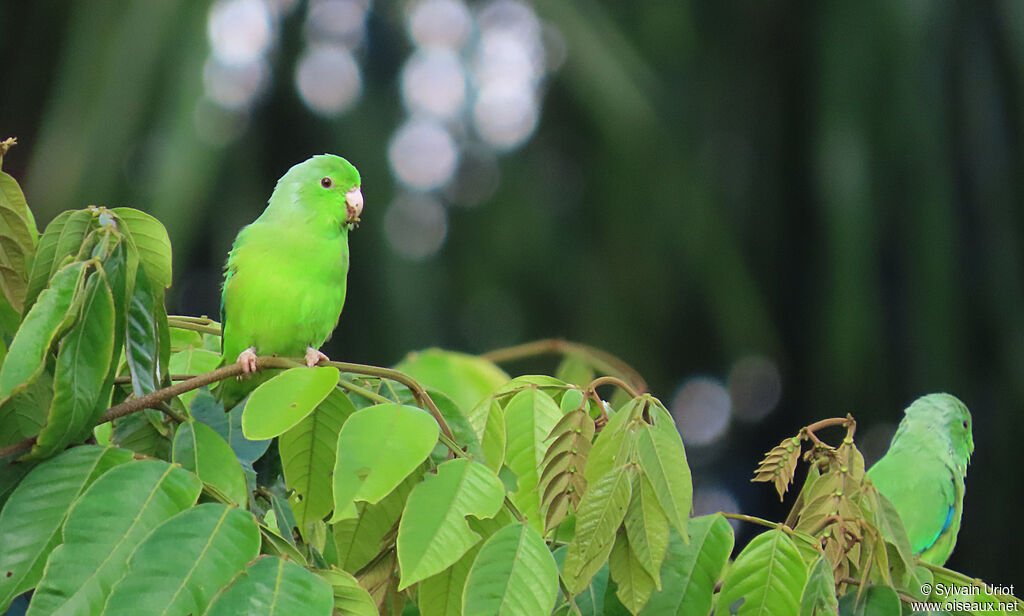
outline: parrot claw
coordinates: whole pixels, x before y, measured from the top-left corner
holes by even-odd
[[[247,376],[257,371],[257,355],[255,351],[255,347],[250,347],[238,355],[237,362],[242,368],[243,376]]]
[[[320,351],[311,347],[308,347],[305,354],[305,362],[308,367],[314,367],[322,361],[329,361],[329,357]]]

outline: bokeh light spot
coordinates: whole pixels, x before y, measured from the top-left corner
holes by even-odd
[[[526,89],[512,84],[496,83],[482,88],[473,109],[473,122],[475,130],[484,141],[498,149],[511,149],[523,143],[537,127],[539,110],[537,101],[532,93]]]
[[[433,49],[423,49],[413,54],[403,68],[401,81],[403,98],[412,112],[425,112],[442,119],[452,118],[462,111],[466,98],[466,78],[462,63],[457,54],[449,50]]]
[[[437,47],[455,50],[460,49],[470,35],[473,27],[472,18],[468,9],[464,2],[457,0],[421,0],[414,3],[409,14],[409,29],[411,38],[419,45],[425,47]]]
[[[264,89],[269,79],[269,69],[265,60],[260,59],[246,64],[225,65],[220,63],[216,57],[210,56],[204,64],[203,73],[204,90],[206,95],[222,107],[229,109],[240,109],[248,107]]]
[[[393,137],[388,150],[388,158],[394,172],[399,180],[410,187],[421,190],[429,190],[440,187],[452,179],[458,164],[459,155],[455,141],[446,129],[440,124],[434,121],[422,119],[413,119],[400,127]]]
[[[422,260],[434,255],[443,244],[447,233],[447,214],[443,205],[431,196],[423,194],[402,194],[392,202],[384,216],[384,230],[388,243],[396,253],[410,260]]]
[[[211,8],[208,24],[208,36],[213,54],[222,65],[248,64],[259,60],[268,50],[273,39],[273,31],[270,13],[266,4],[261,0],[218,0]]]
[[[361,43],[365,33],[365,20],[370,7],[370,0],[317,0],[310,3],[306,21],[307,33],[312,39],[321,39],[344,43],[347,47],[356,47]]]
[[[362,91],[362,81],[359,69],[351,52],[343,46],[325,45],[311,47],[300,60],[296,68],[295,80],[296,86],[303,101],[314,112],[330,117],[345,111],[357,101]]]
[[[717,380],[705,377],[697,377],[689,380],[682,385],[673,398],[669,407],[684,441],[689,444],[706,445],[718,439],[725,433],[730,417],[730,403],[729,394],[725,387]]]
[[[737,419],[749,422],[759,421],[776,408],[781,397],[782,386],[778,367],[770,359],[759,356],[748,356],[740,359],[732,366],[727,380],[729,393],[732,401],[732,408]]]

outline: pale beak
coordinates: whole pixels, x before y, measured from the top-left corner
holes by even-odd
[[[363,197],[359,186],[351,188],[345,195],[346,207],[346,223],[358,223],[363,207]]]

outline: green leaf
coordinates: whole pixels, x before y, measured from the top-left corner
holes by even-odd
[[[692,505],[692,485],[690,471],[688,466],[682,441],[671,417],[659,404],[651,407],[654,425],[644,425],[639,431],[636,444],[639,463],[646,476],[650,481],[659,502],[670,522],[680,534],[685,536],[687,522]]]
[[[315,571],[333,588],[334,606],[340,616],[378,616],[377,608],[367,591],[361,587],[355,577],[348,572],[337,569]]]
[[[204,616],[235,616],[241,614],[257,614],[265,616],[302,614],[312,616],[330,616],[334,606],[334,595],[331,586],[322,578],[300,566],[274,556],[260,556],[243,571],[213,600]]]
[[[638,398],[631,401],[610,417],[608,422],[595,439],[586,464],[584,475],[589,485],[613,469],[623,465],[630,457],[636,442],[638,426],[634,418],[644,406],[644,398]]]
[[[16,388],[15,392],[0,404],[0,448],[19,442],[24,439],[37,435],[45,423],[53,396],[53,377],[45,371],[26,385]]]
[[[645,615],[656,616],[672,614],[679,616],[706,616],[711,610],[714,589],[733,549],[734,539],[732,527],[720,513],[692,518],[688,525],[690,539],[688,544],[675,530],[670,530],[669,547],[660,573],[662,588],[654,593],[643,611]]]
[[[463,616],[463,597],[468,577],[474,562],[483,544],[477,544],[464,554],[457,562],[440,572],[421,581],[417,585],[417,606],[420,612],[420,616]]]
[[[799,551],[790,538],[781,530],[773,529],[756,536],[739,554],[726,575],[717,600],[717,611],[724,613],[735,608],[737,616],[757,615],[762,616],[791,616],[799,613],[801,596],[807,577],[807,570]]]
[[[594,369],[590,362],[582,356],[577,354],[567,354],[559,364],[555,373],[555,377],[565,382],[584,387],[590,383],[595,377]]]
[[[901,603],[895,590],[886,586],[870,586],[864,589],[858,600],[858,592],[856,588],[846,593],[838,602],[840,616],[901,616]]]
[[[627,609],[633,614],[638,614],[647,602],[655,588],[656,583],[636,556],[625,532],[621,531],[617,534],[609,559],[609,572],[611,580],[616,583],[616,596]]]
[[[110,210],[122,223],[121,229],[135,246],[147,275],[152,282],[162,290],[170,287],[172,279],[172,259],[171,244],[166,229],[160,221],[146,213],[128,207],[120,207]]]
[[[669,526],[667,518],[658,503],[653,487],[641,472],[633,477],[632,496],[624,521],[625,530],[633,557],[641,565],[658,588],[661,588],[660,569],[667,550],[669,539]]]
[[[576,516],[576,533],[569,545],[563,568],[563,577],[566,587],[574,596],[587,587],[591,579],[609,557],[618,529],[626,515],[631,496],[632,473],[625,469],[614,469],[592,483],[583,498]]]
[[[803,591],[800,603],[800,616],[833,616],[838,613],[839,607],[835,586],[835,579],[833,575],[831,563],[824,555],[820,555],[811,567],[807,583]]]
[[[66,257],[76,255],[92,222],[93,214],[88,210],[74,210],[61,213],[49,223],[39,241],[29,277],[28,288],[26,293],[25,308],[29,310],[49,281],[62,266]]]
[[[585,470],[595,431],[595,422],[584,409],[578,407],[583,398],[575,389],[564,394],[561,406],[563,410],[568,406],[572,408],[566,412],[551,431],[551,442],[544,455],[538,488],[541,495],[541,505],[544,512],[544,525],[547,530],[557,527],[568,514],[570,503],[575,511],[586,489]]]
[[[136,413],[113,420],[112,442],[120,446],[138,453],[165,460],[170,459],[171,447],[171,441],[155,427],[145,413]]]
[[[103,411],[98,403],[106,382],[110,365],[113,360],[115,313],[114,301],[103,270],[99,269],[89,277],[86,283],[81,314],[62,340],[56,362],[54,381],[54,395],[46,421],[31,451],[25,458],[46,458],[64,449],[67,445],[85,438],[99,418],[96,411]]]
[[[609,586],[609,565],[605,562],[593,577],[591,582],[583,592],[574,598],[574,602],[578,609],[580,616],[604,616],[606,612],[605,607],[605,596]],[[553,555],[561,570],[568,547],[564,545],[554,551]]]
[[[426,392],[433,402],[445,420],[455,439],[464,449],[467,453],[475,458],[482,458],[483,456],[479,438],[464,413],[453,400],[438,390],[427,387]],[[405,388],[399,392],[398,401],[404,404],[412,406],[419,406],[411,390]],[[447,458],[448,452],[447,447],[439,443],[432,453],[437,463],[443,462]]]
[[[488,409],[485,426],[481,440],[481,448],[486,466],[497,473],[504,463],[507,443],[507,437],[505,426],[504,412],[500,404],[495,399],[488,399]]]
[[[0,400],[6,399],[19,387],[26,387],[42,373],[45,367],[47,355],[56,338],[71,325],[79,313],[74,302],[79,295],[85,276],[84,263],[70,263],[55,275],[51,285],[41,293],[38,301],[32,306],[10,344],[3,364],[0,368]],[[5,419],[0,411],[0,420]]]
[[[151,533],[136,549],[128,561],[128,572],[113,589],[103,610],[104,616],[136,616],[140,614],[202,614],[215,594],[235,577],[258,553],[260,545],[259,529],[251,513],[244,510],[215,503],[205,503],[187,510],[166,521]]]
[[[528,524],[516,523],[505,527],[493,535],[483,544],[470,570],[463,597],[463,612],[466,616],[515,615],[529,616],[550,613],[554,607],[558,592],[558,568],[540,533]]]
[[[501,482],[495,474],[484,466],[461,457],[438,466],[436,475],[428,477],[414,488],[409,497],[399,525],[397,549],[401,573],[400,590],[441,571],[458,561],[460,557],[482,538],[469,527],[465,519],[469,514],[479,518],[493,518],[501,508],[505,492]]]
[[[422,467],[408,476],[404,481],[383,499],[376,504],[358,503],[356,507],[357,517],[345,519],[331,526],[338,566],[349,572],[357,572],[365,566],[386,547],[384,540],[394,529],[403,510],[409,494],[422,478]]]
[[[272,440],[251,440],[246,438],[242,432],[241,425],[241,419],[244,407],[239,404],[225,414],[223,407],[207,389],[200,389],[193,401],[190,411],[193,418],[211,427],[228,443],[243,466],[247,467],[264,455]]]
[[[447,395],[467,414],[481,400],[502,384],[509,380],[509,376],[492,362],[475,356],[438,349],[430,349],[409,354],[394,368],[410,376],[422,385],[436,389]],[[478,435],[482,434],[483,424],[473,426]]]
[[[374,406],[355,412],[346,421],[339,434],[336,449],[337,453],[333,477],[334,521],[354,515],[353,500],[377,503],[397,486],[427,458],[437,441],[440,428],[432,416],[418,408],[391,403]]]
[[[140,268],[136,274],[135,286],[129,299],[126,323],[125,355],[131,375],[133,393],[138,397],[160,389],[160,349],[158,316],[162,313],[162,306],[157,306],[157,301],[161,296],[153,286],[145,272]]]
[[[211,428],[202,423],[190,421],[179,426],[175,434],[172,447],[172,461],[180,464],[186,469],[196,474],[204,482],[218,489],[234,503],[245,507],[249,502],[243,470],[230,446]]]
[[[286,484],[294,493],[288,498],[299,529],[306,536],[306,524],[315,520],[322,520],[333,508],[333,495],[331,474],[335,467],[338,438],[344,423],[356,410],[349,399],[341,389],[336,387],[314,411],[289,430],[280,436],[278,446]]]
[[[0,545],[5,546],[0,552],[0,612],[4,612],[12,599],[19,594],[35,586],[41,577],[46,559],[52,550],[60,542],[60,531],[70,506],[95,479],[110,469],[131,460],[131,453],[125,450],[96,446],[75,447],[35,467],[14,489],[0,514]],[[5,468],[5,473],[15,473]]]
[[[551,397],[537,389],[528,389],[516,394],[508,403],[504,410],[507,439],[507,449],[505,463],[517,476],[517,490],[511,497],[516,506],[538,531],[543,531],[544,526],[540,508],[540,494],[538,488],[540,469],[547,447],[549,434],[561,417],[561,410]]]
[[[220,355],[204,349],[191,348],[171,354],[169,365],[169,372],[173,374],[184,374],[195,375],[209,372],[217,368],[220,362]],[[186,406],[190,405],[198,393],[197,389],[181,394],[179,397]],[[182,331],[173,329],[170,331]]]
[[[34,255],[39,234],[31,211],[28,207],[23,192],[15,179],[4,172],[0,172],[0,218],[2,222],[0,236],[0,285],[7,300],[13,308],[19,312],[23,311],[28,282],[28,269]]]
[[[43,577],[33,596],[28,616],[45,615],[98,614],[112,587],[129,571],[128,556],[153,529],[194,504],[201,490],[201,483],[194,475],[162,461],[144,460],[120,465],[110,470],[93,483],[71,509],[63,529],[63,542],[50,554]]]
[[[245,436],[250,439],[267,439],[283,434],[312,412],[336,387],[339,376],[338,369],[328,366],[311,368],[301,367],[285,370],[262,384],[253,391],[246,404],[242,416],[242,429]]]

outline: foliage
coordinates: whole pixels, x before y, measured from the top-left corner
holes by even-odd
[[[739,614],[899,613],[902,604],[922,598],[922,582],[967,587],[978,583],[951,571],[917,563],[895,510],[865,479],[852,417],[817,422],[769,452],[754,480],[773,482],[781,497],[792,481],[801,455],[810,468],[788,520],[777,524],[733,513],[691,518],[692,484],[683,443],[669,412],[629,367],[574,344],[557,374],[509,377],[488,359],[435,350],[410,356],[399,370],[334,361],[312,370],[286,358],[259,358],[258,367],[284,369],[234,409],[221,409],[204,388],[241,372],[235,364],[216,368],[219,325],[211,319],[165,315],[162,296],[171,279],[170,243],[160,223],[135,209],[92,207],[60,215],[39,235],[22,200],[4,196],[19,225],[4,225],[0,246],[12,246],[0,268],[5,304],[18,314],[18,325],[4,332],[5,361],[0,368],[0,487],[0,610],[30,590],[29,614],[231,614],[236,613],[381,614]],[[727,516],[769,526],[729,561],[735,541]],[[821,441],[815,432],[839,424],[848,432],[838,448]],[[172,376],[172,366],[204,373]]]

